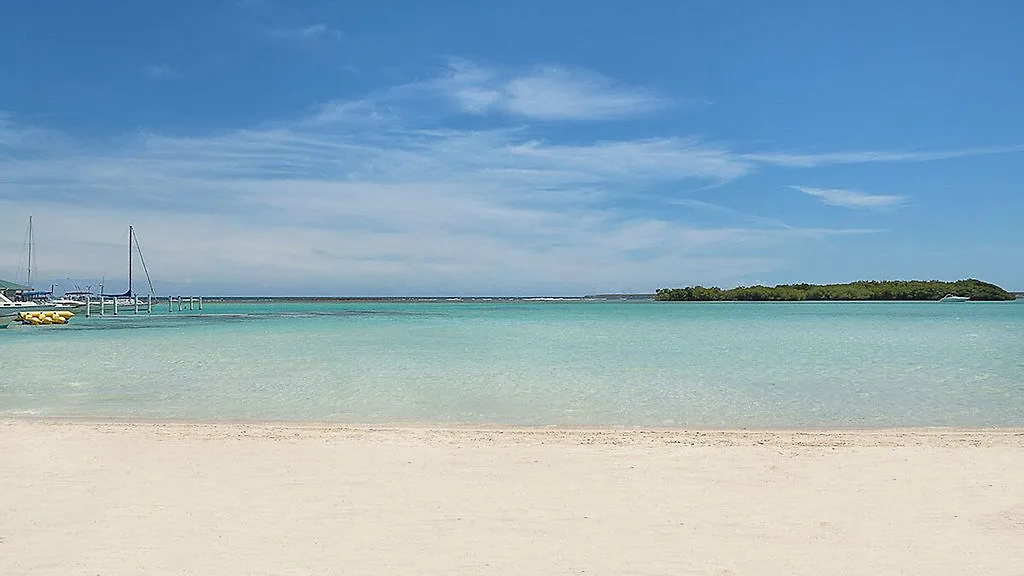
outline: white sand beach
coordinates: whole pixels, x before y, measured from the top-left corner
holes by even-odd
[[[871,574],[1021,575],[1024,567],[1024,429],[949,429],[793,432],[648,430],[448,429],[272,424],[187,424],[1,420],[0,425],[0,575],[95,575],[562,574]]]

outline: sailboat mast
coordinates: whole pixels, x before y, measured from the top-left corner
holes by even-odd
[[[132,225],[130,225],[129,230],[129,267],[128,290],[128,296],[131,297],[133,296],[132,285],[132,275],[133,277],[132,268],[132,243],[134,234]]]
[[[27,283],[30,288],[32,287],[32,271],[33,249],[34,238],[33,237],[33,218],[30,214],[28,225],[28,252],[27,275]]]

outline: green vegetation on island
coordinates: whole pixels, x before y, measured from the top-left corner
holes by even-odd
[[[656,291],[655,299],[661,301],[863,301],[870,300],[893,301],[917,301],[938,300],[947,295],[968,297],[972,300],[989,301],[1014,300],[1014,295],[995,285],[974,279],[967,279],[954,282],[930,281],[861,281],[844,284],[821,285],[803,284],[781,285],[770,287],[758,285],[724,290],[716,287],[695,286],[682,288],[663,288]]]

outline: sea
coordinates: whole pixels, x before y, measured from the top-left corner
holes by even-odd
[[[1024,426],[1024,302],[809,302],[793,303],[551,300],[352,301],[284,300],[204,302],[203,311],[169,311],[165,302],[150,314],[78,315],[66,326],[12,326],[0,332],[0,417],[134,419],[189,421],[278,421],[380,424],[741,428],[844,428],[922,426]]]

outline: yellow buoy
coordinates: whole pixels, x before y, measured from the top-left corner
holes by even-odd
[[[50,310],[46,311],[18,312],[17,321],[23,324],[37,325],[48,324],[67,324],[69,319],[74,316],[73,312],[66,310]]]

